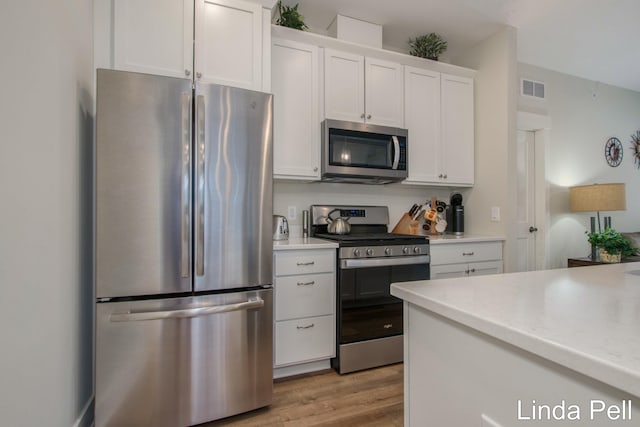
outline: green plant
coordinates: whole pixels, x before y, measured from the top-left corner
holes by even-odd
[[[414,39],[409,38],[410,55],[436,60],[438,60],[439,55],[447,49],[447,42],[441,38],[441,36],[435,33],[430,33],[430,34],[418,36]]]
[[[603,249],[611,255],[620,254],[624,257],[635,255],[638,249],[632,247],[630,241],[612,228],[606,228],[604,232],[593,232],[595,233],[585,232],[588,238],[588,242],[598,247]]]
[[[304,30],[308,28],[304,21],[304,17],[298,11],[298,4],[291,6],[283,5],[281,0],[277,3],[278,9],[279,17],[276,21],[277,25],[283,26],[300,30]]]

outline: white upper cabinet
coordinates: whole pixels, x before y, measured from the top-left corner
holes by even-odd
[[[262,89],[262,5],[241,0],[196,0],[195,29],[195,39],[194,43],[196,80],[205,83],[214,83],[256,90]]]
[[[473,185],[474,181],[474,92],[473,79],[464,77],[442,74],[441,79],[442,149],[442,172],[444,177],[443,181],[450,185]]]
[[[405,66],[405,125],[409,132],[408,145],[408,177],[405,182],[420,184],[435,182],[439,182],[438,173],[439,173],[441,144],[440,116],[440,73],[428,70]]]
[[[256,90],[270,90],[269,72],[270,68],[269,58],[264,58],[266,40],[267,56],[270,49],[270,11],[259,3],[243,0],[95,0],[95,59],[96,67],[100,67],[178,77],[186,77],[205,83],[216,83]]]
[[[320,179],[320,145],[319,49],[315,46],[296,42],[273,38],[271,55],[272,69],[272,89],[274,97],[274,178],[288,179],[313,180]]]
[[[419,184],[457,186],[470,186],[474,184],[474,91],[472,78],[455,76],[413,67],[405,66],[405,125],[409,132],[408,145],[409,167],[409,176],[404,183],[411,184]]]
[[[122,70],[177,77],[191,76],[193,68],[193,23],[194,5],[193,0],[178,1],[174,0],[113,0],[113,68]]]
[[[379,125],[402,127],[404,121],[403,114],[403,77],[401,64],[330,49],[325,49],[324,60],[324,74],[325,118],[361,122]]]

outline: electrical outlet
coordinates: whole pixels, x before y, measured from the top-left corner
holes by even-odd
[[[288,219],[291,220],[296,220],[297,212],[296,206],[288,206]]]
[[[496,222],[500,222],[501,220],[500,207],[492,207],[491,210],[491,221]]]

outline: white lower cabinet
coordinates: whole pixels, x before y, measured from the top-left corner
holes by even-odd
[[[437,279],[452,278],[496,274],[503,273],[502,246],[502,241],[490,241],[488,242],[480,242],[466,243],[462,242],[448,243],[440,243],[430,245],[431,262],[430,267],[430,279]]]
[[[274,252],[274,310],[275,316],[274,337],[275,341],[274,368],[274,377],[281,377],[329,367],[329,360],[335,356],[336,328],[335,318],[336,278],[335,272],[336,250],[332,249],[312,249],[282,250]]]

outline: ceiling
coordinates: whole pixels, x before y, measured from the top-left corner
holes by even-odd
[[[508,25],[518,29],[518,61],[608,84],[640,92],[640,49],[638,45],[638,21],[640,17],[640,1],[634,0],[387,0],[283,0],[283,4],[292,5],[298,3],[310,31],[326,34],[326,29],[338,13],[343,15],[383,25],[383,46],[387,49],[408,52],[407,39],[431,32],[439,33],[448,43],[448,50],[441,57],[445,61],[488,37]]]

